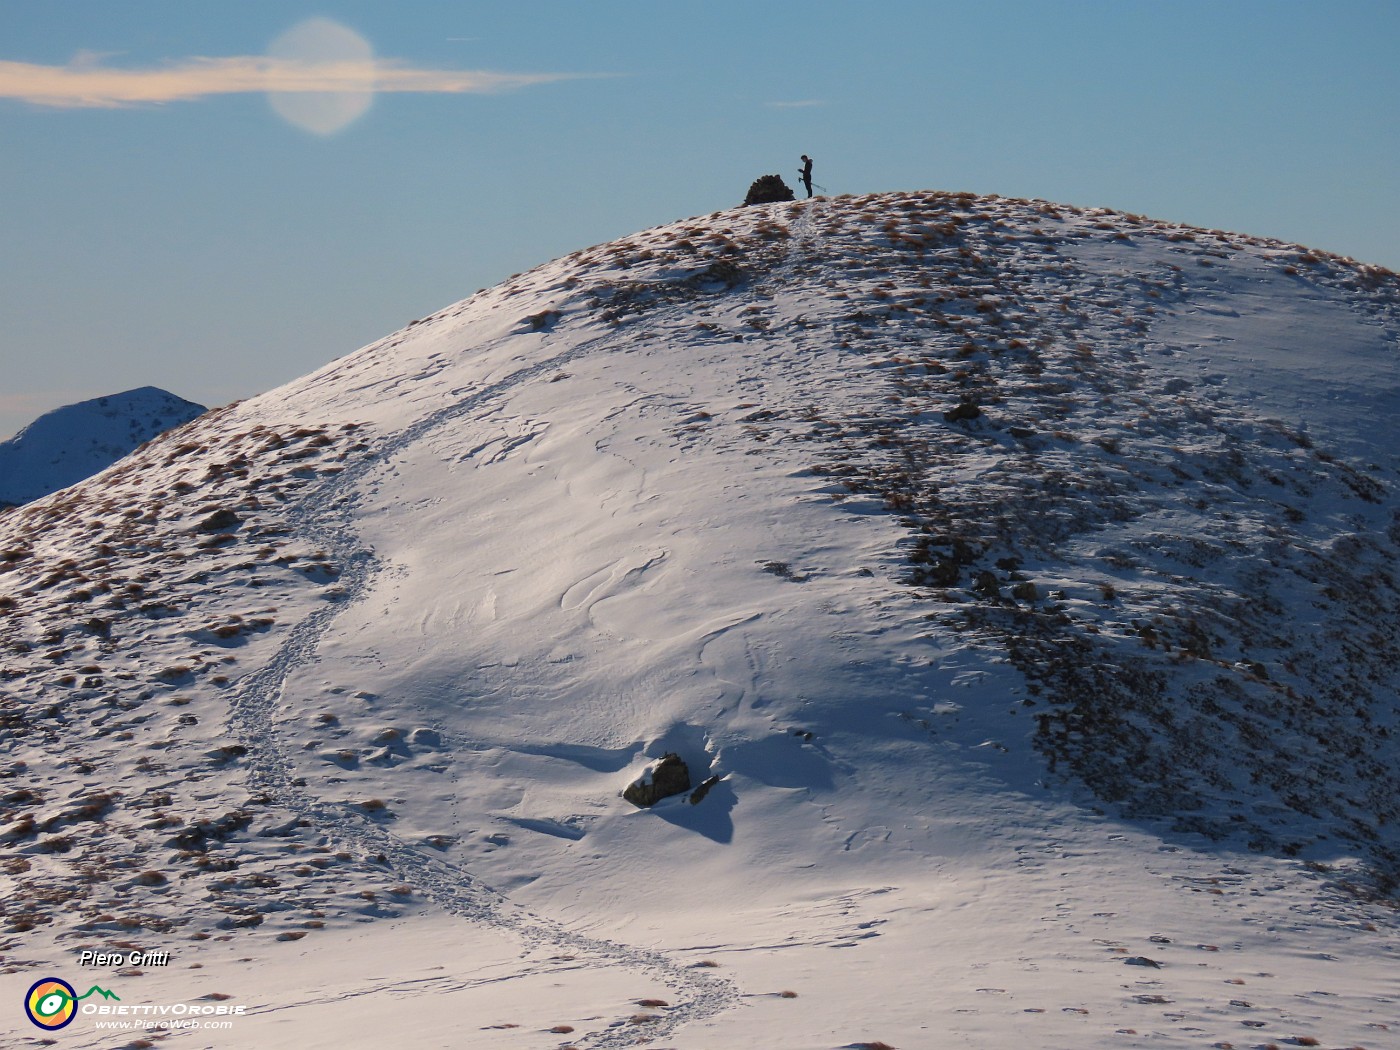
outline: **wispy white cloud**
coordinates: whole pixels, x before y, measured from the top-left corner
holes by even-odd
[[[825,100],[815,99],[807,99],[805,100],[771,101],[764,104],[770,108],[789,109],[817,107],[826,105]]]
[[[309,62],[263,56],[195,57],[148,68],[119,68],[101,65],[102,56],[84,53],[62,66],[0,60],[0,96],[52,108],[113,108],[194,100],[211,96],[247,93],[317,93],[355,91],[467,94],[493,93],[580,77],[571,73],[500,73],[487,71],[422,68],[394,60],[373,60],[354,62]]]

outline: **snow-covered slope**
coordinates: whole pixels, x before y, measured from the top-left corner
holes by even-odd
[[[1396,1045],[1397,975],[1397,512],[1400,292],[1395,275],[1283,244],[1026,201],[925,193],[814,200],[692,219],[556,261],[467,300],[268,395],[208,415],[91,480],[0,519],[8,990],[52,973],[84,987],[100,977],[128,1003],[223,1001],[247,1007],[227,1030],[190,1032],[189,1046],[319,1045],[791,1047]],[[714,787],[638,811],[619,792],[667,751]],[[76,952],[115,944],[172,951],[171,968],[79,969]],[[97,1015],[80,1015],[64,1044],[113,1046]]]
[[[23,504],[76,483],[113,464],[145,442],[202,414],[207,409],[155,387],[143,387],[70,405],[46,413],[10,439],[0,442],[0,506]]]

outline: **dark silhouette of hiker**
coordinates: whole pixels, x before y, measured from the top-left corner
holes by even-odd
[[[811,198],[813,195],[812,172],[813,160],[805,154],[800,157],[804,164],[800,170],[800,178],[806,190],[807,197]]]

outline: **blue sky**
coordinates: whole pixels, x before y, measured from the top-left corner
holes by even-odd
[[[986,2],[789,0],[510,0],[506,2],[270,2],[0,0],[0,438],[56,405],[151,383],[212,406],[272,388],[524,268],[648,226],[737,204],[753,177],[778,170],[793,181],[801,152],[815,157],[815,180],[834,194],[940,187],[1098,206],[1301,242],[1400,270],[1400,3],[1384,0],[990,0]],[[332,20],[363,39],[401,90],[358,96],[369,108],[332,134],[285,120],[246,77],[274,75],[265,58],[273,41],[307,18]],[[126,91],[185,92],[168,102],[66,97],[63,92]],[[121,73],[119,88],[91,87],[101,71]],[[483,93],[484,73],[508,76]]]

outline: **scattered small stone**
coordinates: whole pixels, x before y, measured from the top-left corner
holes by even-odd
[[[952,423],[975,420],[983,415],[980,408],[975,402],[965,401],[943,413],[946,422]]]
[[[1025,581],[1016,584],[1013,588],[1012,593],[1013,597],[1022,601],[1033,602],[1039,600],[1040,593],[1035,583],[1030,581]]]
[[[220,508],[205,518],[195,526],[198,531],[207,533],[224,532],[242,523],[242,519],[235,513],[227,508]]]
[[[718,775],[712,775],[704,781],[690,794],[689,801],[691,805],[696,805],[704,799],[712,787],[719,782],[720,778]]]

